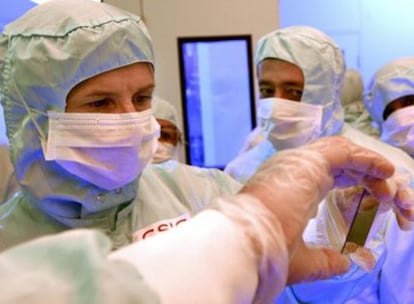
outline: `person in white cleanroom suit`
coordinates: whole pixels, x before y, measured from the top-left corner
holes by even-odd
[[[260,94],[261,98],[258,102],[258,126],[247,139],[243,152],[224,169],[238,180],[245,183],[263,162],[278,151],[300,146],[317,138],[334,135],[342,135],[357,143],[373,149],[387,157],[399,168],[404,168],[410,175],[400,174],[406,184],[414,172],[414,162],[407,154],[358,131],[344,123],[340,97],[345,71],[345,65],[341,51],[332,39],[316,29],[304,26],[294,26],[271,32],[260,39],[256,48],[255,56]],[[349,192],[333,191],[328,198],[326,204],[322,205],[318,219],[308,228],[304,237],[309,242],[322,244],[329,238],[329,243],[337,248],[342,247],[350,221],[349,216],[343,221],[341,217],[336,217],[338,206],[345,206],[360,196],[360,192],[349,188]],[[313,292],[319,287],[314,282],[307,292],[304,286],[292,286],[290,294],[284,294],[280,301],[324,302],[332,295],[337,301],[343,301],[358,293],[357,289],[369,281],[359,282],[357,278],[367,278],[356,275],[342,278],[342,282],[349,282],[349,293],[342,298],[335,287],[340,280],[336,280],[330,288],[328,282],[320,282],[328,288],[322,292]],[[378,242],[376,238],[370,238],[367,246],[378,255],[376,268],[370,274],[372,280],[375,276],[375,271],[379,270],[385,254],[382,242]],[[389,217],[388,213],[381,213],[381,219],[374,224],[378,228],[384,217]],[[318,236],[324,236],[325,240],[321,240]]]
[[[174,106],[168,101],[163,99],[158,96],[153,96],[152,103],[152,112],[154,117],[160,125],[160,136],[158,139],[158,145],[157,149],[154,154],[151,162],[157,164],[166,162],[170,160],[178,160],[178,149],[180,144],[182,144],[182,134],[179,127],[178,120],[178,115],[176,110]]]
[[[150,161],[156,148],[159,127],[150,110],[154,86],[154,59],[151,40],[145,26],[139,17],[104,3],[87,0],[55,0],[39,5],[14,22],[6,26],[0,38],[0,99],[4,109],[12,161],[21,190],[0,207],[0,251],[27,241],[76,228],[89,228],[98,229],[109,237],[112,250],[129,245],[146,228],[145,236],[161,231],[174,227],[186,227],[183,218],[176,219],[186,213],[193,215],[205,207],[178,197],[178,193],[187,189],[175,189],[174,178],[168,179],[169,173],[165,170],[153,172],[152,187],[146,185],[140,176]],[[285,283],[287,268],[300,270],[288,271],[288,282],[298,282],[309,279],[324,278],[346,271],[349,266],[348,259],[332,249],[314,250],[311,256],[305,254],[309,250],[298,240],[305,219],[315,214],[299,211],[293,213],[279,207],[274,211],[290,225],[272,242],[264,241],[265,247],[260,245],[263,235],[242,231],[244,237],[256,236],[249,248],[258,249],[263,255],[288,239],[287,250],[278,250],[277,258],[282,257],[281,268],[265,267],[273,264],[267,259],[252,259],[260,263],[259,282],[248,250],[240,256],[243,261],[232,255],[222,260],[231,267],[231,262],[245,266],[236,269],[255,274],[242,284],[250,283],[241,292],[247,292],[247,299],[254,297],[259,299],[274,296],[284,285],[276,284],[269,289],[261,287],[262,276],[275,275]],[[188,302],[193,303],[207,293],[205,303],[212,303],[209,297],[226,298],[228,287],[238,274],[223,266],[213,284],[201,284],[208,275],[204,270],[214,271],[210,259],[216,260],[218,256],[206,257],[205,263],[197,262],[202,269],[192,276],[194,286],[191,293],[177,291],[178,296],[190,297]],[[259,176],[239,195],[228,198],[238,204],[238,208],[247,208],[247,215],[261,213],[260,203],[276,197],[274,193],[267,194],[261,182],[270,180],[266,173]],[[333,186],[327,171],[338,174],[338,168],[330,168],[329,163],[338,164],[335,159],[317,161],[312,149],[306,151],[312,164],[310,172],[318,172],[318,179],[307,178],[319,191],[327,190],[314,180]],[[168,238],[189,255],[193,254],[195,247],[207,251],[204,243],[186,248],[186,239]],[[179,257],[172,251],[164,251],[157,246],[158,253],[172,256],[164,261],[170,265],[180,258],[188,260],[185,255]],[[307,203],[292,204],[292,208],[304,208],[308,204],[312,204],[320,195],[313,193],[311,200],[306,194],[300,195]],[[151,286],[158,287],[144,264],[142,273]],[[83,288],[80,297],[93,296],[95,288]],[[209,218],[203,217],[202,226],[212,234]],[[240,225],[247,225],[248,221],[235,215],[232,219]],[[157,257],[158,264],[148,263],[156,276],[156,266],[165,268]],[[83,278],[77,272],[75,286],[82,288]],[[70,264],[59,263],[59,269],[71,271]],[[390,199],[397,205],[401,202],[393,191]],[[173,283],[182,282],[172,268]],[[390,188],[396,182],[393,177],[386,181]],[[308,194],[309,185],[302,189],[303,183],[298,187]],[[107,301],[116,302],[117,297],[107,297]],[[276,167],[272,164],[264,172],[272,171]],[[302,172],[292,178],[306,177]],[[144,244],[153,244],[150,237]],[[18,286],[18,294],[22,286],[20,279]],[[281,183],[279,190],[287,191]],[[226,248],[217,243],[213,244],[219,248]],[[222,249],[220,259],[227,252]],[[220,210],[226,207],[216,203]],[[244,246],[243,240],[235,245]],[[222,241],[229,244],[230,237]],[[305,264],[298,269],[299,261]],[[342,177],[337,183],[345,183]],[[320,180],[319,175],[329,178]],[[165,285],[174,289],[174,284]],[[275,235],[270,231],[272,240]]]
[[[404,57],[389,62],[380,68],[374,75],[366,92],[364,101],[371,116],[381,130],[381,140],[405,151],[414,158],[414,140],[412,135],[414,126],[414,57]],[[412,261],[414,249],[414,236],[411,230],[406,232],[398,230],[397,220],[391,219],[385,227],[386,232],[385,237],[388,250],[388,254],[380,274],[378,284],[365,292],[359,299],[359,303],[364,303],[369,299],[371,303],[411,303],[414,298],[414,265]]]
[[[300,237],[308,219],[315,214],[318,203],[332,186],[338,187],[363,183],[375,197],[381,200],[395,199],[396,191],[390,187],[394,168],[389,161],[375,153],[352,143],[344,138],[334,137],[324,139],[300,149],[280,153],[271,159],[249,182],[239,194],[216,199],[212,205],[184,224],[174,229],[110,253],[111,247],[110,241],[103,234],[93,230],[75,229],[69,232],[42,237],[7,250],[0,253],[0,303],[7,303],[86,303],[256,303],[270,303],[273,298],[284,286],[287,278],[301,272],[302,264],[295,265],[293,253],[299,250]],[[350,263],[347,259],[334,262],[337,271]],[[301,256],[302,263],[309,263],[309,256]],[[399,189],[399,195],[405,189]]]
[[[362,77],[359,71],[355,69],[347,69],[345,73],[344,82],[340,97],[342,105],[344,109],[344,121],[354,128],[361,131],[366,134],[378,138],[379,136],[379,132],[372,124],[372,120],[370,115],[366,109],[363,101],[364,85]]]
[[[276,30],[264,36],[259,40],[255,53],[255,62],[258,74],[258,81],[260,96],[257,109],[258,125],[247,138],[240,154],[226,166],[225,171],[231,175],[237,180],[243,183],[255,172],[262,162],[277,151],[298,146],[320,137],[340,134],[350,138],[356,142],[372,148],[384,154],[394,154],[393,161],[398,163],[414,173],[413,161],[404,153],[367,136],[352,128],[344,122],[344,116],[340,98],[345,74],[345,63],[340,49],[332,39],[317,29],[305,26],[294,26]],[[289,68],[282,73],[281,69],[291,65],[295,67],[293,71]],[[271,66],[272,62],[283,62],[282,66]],[[290,101],[299,101],[294,103]]]
[[[5,28],[0,40],[1,100],[4,110],[12,162],[21,190],[16,196],[0,206],[0,250],[43,235],[55,233],[74,228],[98,228],[110,236],[114,249],[129,244],[146,226],[165,219],[169,228],[182,222],[182,216],[194,214],[205,206],[207,199],[203,197],[203,205],[178,196],[180,189],[175,189],[174,178],[165,170],[153,172],[149,188],[137,183],[138,178],[151,159],[156,146],[160,127],[151,114],[151,102],[154,85],[154,74],[152,42],[145,26],[140,18],[132,14],[108,5],[87,0],[83,1],[53,1],[37,6]],[[229,178],[234,188],[223,183],[215,188],[220,194],[233,193],[241,186]]]

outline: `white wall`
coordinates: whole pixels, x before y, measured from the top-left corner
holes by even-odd
[[[171,1],[163,0],[117,0],[104,0],[104,2],[116,5],[122,8],[129,9],[133,12],[143,16],[151,34],[155,48],[156,60],[156,94],[172,102],[176,106],[182,122],[178,53],[177,37],[190,36],[243,34],[251,34],[253,38],[253,47],[262,35],[278,27],[278,0],[207,0],[203,1],[185,0],[177,0]],[[183,157],[183,151],[180,156]]]

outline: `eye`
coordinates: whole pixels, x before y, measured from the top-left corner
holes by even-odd
[[[174,135],[169,133],[170,132],[166,132],[161,130],[161,135],[160,133],[161,138],[167,141],[174,139]]]
[[[302,97],[303,91],[298,89],[293,89],[293,88],[288,90],[289,98],[290,99],[296,101],[300,101]]]
[[[259,89],[260,94],[260,98],[264,98],[273,97],[275,93],[275,89],[274,91],[273,87],[267,86],[261,86]]]
[[[153,94],[137,94],[137,95],[133,97],[133,102],[135,107],[137,111],[139,111],[147,109],[151,107],[152,95]]]
[[[103,98],[105,99],[102,99],[90,102],[87,103],[87,106],[93,108],[102,108],[106,106],[110,103],[110,100],[107,98]]]
[[[169,127],[161,127],[160,141],[163,141],[173,143],[171,144],[176,145],[179,140],[179,132],[177,129]]]

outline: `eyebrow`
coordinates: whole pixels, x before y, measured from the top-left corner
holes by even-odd
[[[98,86],[90,88],[91,89],[86,92],[86,95],[90,96],[97,95],[109,95],[113,93],[113,92],[111,89],[99,86]],[[139,92],[150,90],[154,90],[155,86],[155,84],[151,83],[153,84],[149,84],[146,86],[138,89],[134,91]]]
[[[304,84],[297,81],[291,80],[286,80],[288,81],[284,81],[282,84],[286,86],[298,86],[302,87],[303,85]],[[259,85],[266,85],[273,86],[274,84],[273,82],[266,80],[261,80],[263,81],[259,81]]]

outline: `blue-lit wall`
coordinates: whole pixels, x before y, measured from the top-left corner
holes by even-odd
[[[348,67],[360,69],[366,85],[374,73],[384,64],[396,58],[406,56],[414,56],[414,41],[412,37],[414,26],[413,10],[414,1],[409,0],[285,0],[280,0],[280,27],[292,25],[303,24],[314,26],[321,29],[334,38],[344,51]]]

